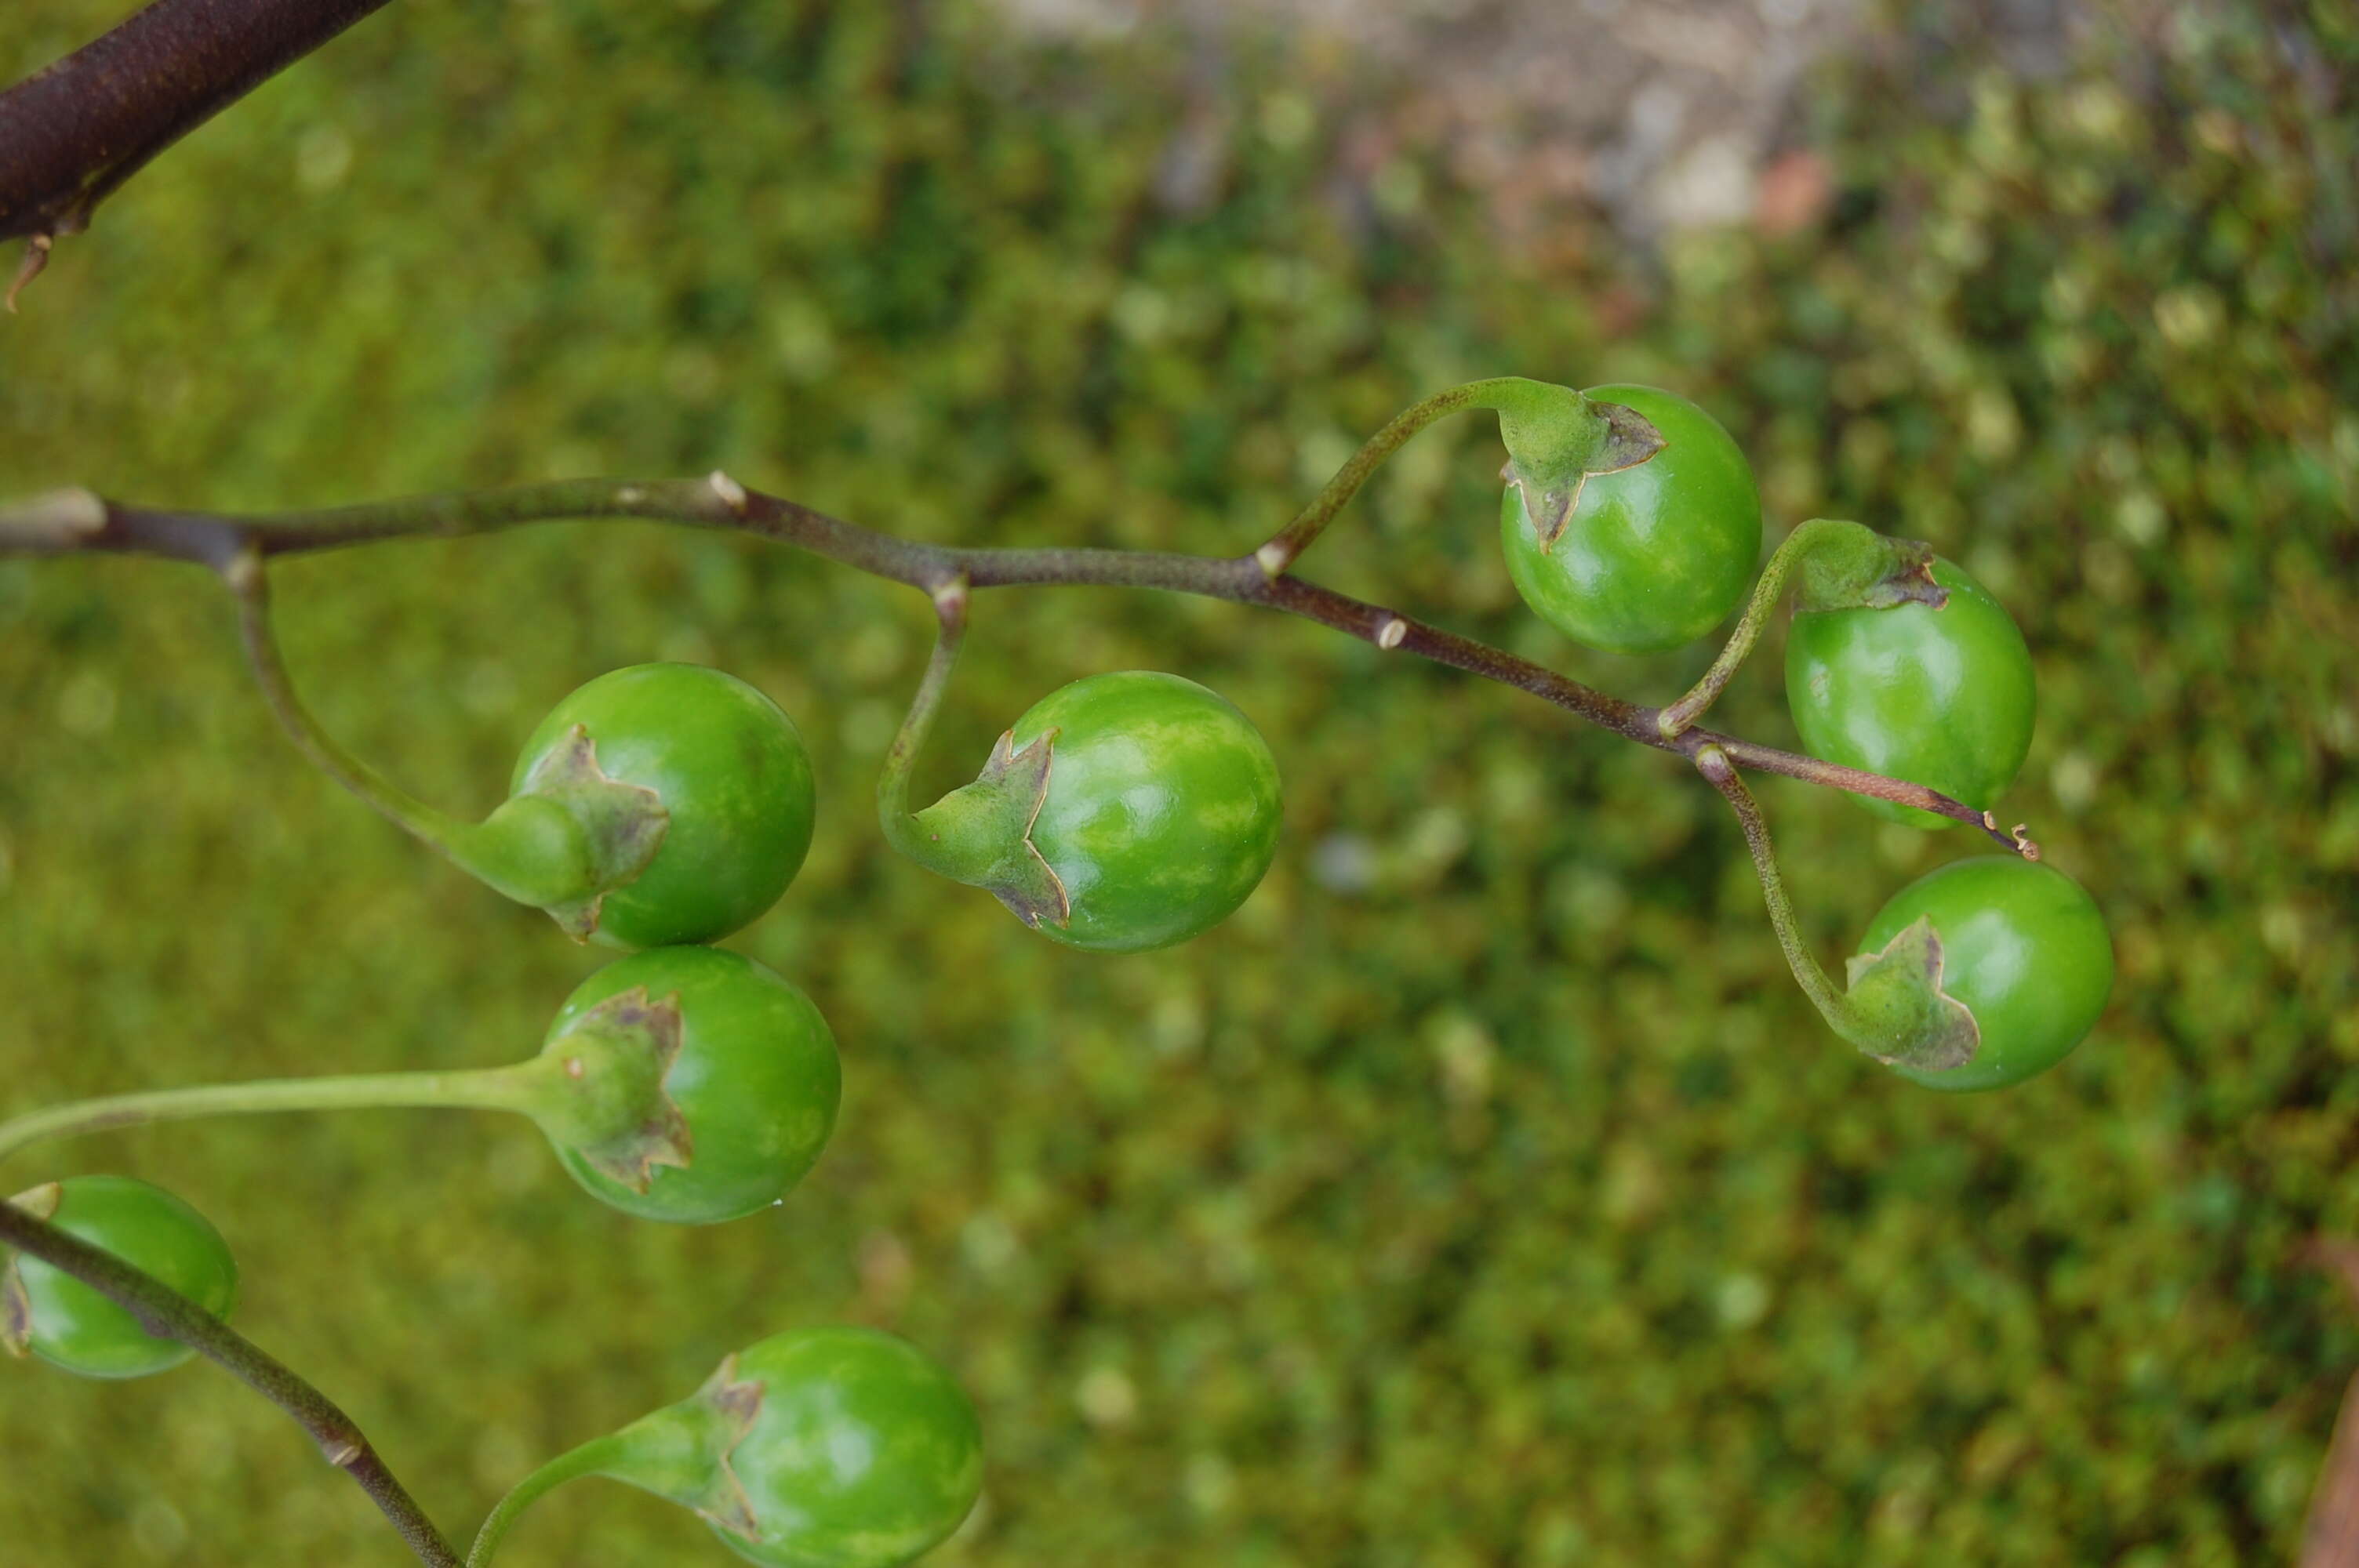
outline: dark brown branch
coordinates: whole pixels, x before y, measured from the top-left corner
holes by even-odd
[[[353,1419],[300,1377],[192,1302],[137,1269],[6,1202],[0,1200],[0,1244],[39,1259],[119,1304],[151,1335],[179,1341],[226,1369],[289,1415],[315,1442],[329,1463],[346,1472],[380,1508],[420,1562],[433,1568],[462,1568],[460,1556],[386,1466]]]
[[[38,272],[54,237],[82,232],[97,204],[166,148],[252,89],[387,3],[384,0],[157,0],[103,37],[0,93],[0,237],[30,241],[25,269],[7,296],[11,309],[16,290]]]

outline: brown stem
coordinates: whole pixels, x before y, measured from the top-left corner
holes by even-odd
[[[393,1475],[353,1419],[307,1381],[197,1304],[125,1261],[5,1202],[0,1202],[0,1243],[41,1260],[125,1309],[149,1334],[180,1342],[223,1368],[286,1412],[311,1436],[329,1463],[344,1471],[376,1503],[419,1561],[434,1568],[461,1568],[462,1558]]]
[[[1665,736],[1656,708],[1628,703],[1513,654],[1287,574],[1272,578],[1256,556],[1230,558],[1091,548],[960,548],[901,540],[745,487],[718,471],[701,481],[571,481],[490,492],[421,497],[264,517],[134,507],[71,490],[0,510],[0,554],[102,551],[158,556],[229,571],[245,551],[266,557],[408,536],[456,536],[543,521],[626,517],[751,532],[934,595],[962,579],[973,589],[1033,585],[1121,586],[1185,592],[1299,615],[1385,649],[1404,651],[1528,693],[1625,739],[1690,758],[1712,744],[1744,767],[1917,807],[1979,828],[1998,843],[2035,860],[2038,847],[1969,806],[1928,788],[1697,728]]]
[[[82,232],[97,204],[162,151],[257,85],[386,4],[388,0],[156,0],[116,28],[0,93],[0,237],[30,241],[24,270],[6,295],[11,310],[16,294],[39,270],[53,237]]]

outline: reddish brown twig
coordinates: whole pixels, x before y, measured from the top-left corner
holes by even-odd
[[[46,263],[55,238],[84,230],[96,205],[166,148],[270,77],[386,4],[388,0],[157,0],[101,38],[0,93],[0,239],[27,239],[25,261],[4,297],[7,309]]]

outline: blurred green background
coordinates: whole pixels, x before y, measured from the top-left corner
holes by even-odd
[[[2006,804],[2107,911],[2121,977],[2098,1033],[2058,1072],[2006,1096],[1943,1098],[1885,1076],[1832,1038],[1785,977],[1732,822],[1669,758],[1584,732],[1542,705],[1268,615],[1136,593],[1035,589],[988,596],[924,782],[948,788],[1032,697],[1081,673],[1147,665],[1207,681],[1260,722],[1288,778],[1287,842],[1266,885],[1230,925],[1172,954],[1106,960],[1062,950],[884,850],[868,792],[927,644],[916,596],[770,546],[654,527],[566,525],[292,562],[277,577],[288,657],[327,725],[428,799],[487,810],[538,715],[594,673],[654,657],[709,661],[756,682],[796,715],[819,761],[823,819],[799,885],[736,944],[806,986],[839,1033],[848,1087],[835,1145],[779,1211],[711,1231],[635,1224],[579,1195],[524,1124],[403,1112],[178,1127],[89,1140],[12,1162],[8,1187],[101,1168],[164,1182],[216,1219],[245,1269],[241,1325],[348,1404],[436,1515],[461,1531],[537,1459],[690,1390],[726,1350],[783,1326],[847,1319],[892,1326],[943,1358],[976,1397],[991,1445],[987,1501],[941,1564],[2210,1563],[2288,1561],[2359,1343],[2359,1316],[2299,1256],[2308,1237],[2359,1232],[2359,986],[2351,914],[2359,898],[2359,33],[2340,4],[2091,7],[2054,68],[2028,75],[1962,10],[1886,8],[1810,77],[1786,135],[1831,181],[1800,220],[1629,240],[1573,212],[1512,232],[1488,193],[1405,133],[1372,161],[1353,136],[1404,84],[1283,40],[1206,53],[1154,29],[1044,43],[962,6],[408,0],[264,89],[128,186],[0,328],[0,494],[81,482],[129,500],[263,509],[585,473],[733,473],[915,537],[1242,551],[1284,520],[1358,438],[1420,394],[1481,373],[1658,381],[1703,400],[1756,458],[1773,525],[1843,514],[1935,542],[2006,600],[2036,651],[2043,711],[2029,763]],[[595,957],[421,852],[300,763],[248,687],[223,595],[194,568],[85,559],[0,563],[0,1112],[151,1085],[518,1058]],[[0,1365],[0,1555],[11,1565],[405,1562],[392,1533],[273,1411],[204,1368],[121,1387]],[[1463,421],[1407,453],[1305,570],[1650,701],[1679,690],[1708,653],[1617,662],[1574,651],[1518,609],[1495,546],[1496,437]],[[1902,882],[1973,845],[1875,825],[1838,797],[1774,780],[1761,788],[1821,952],[1836,957]],[[690,1515],[607,1485],[543,1503],[504,1564],[726,1562]],[[120,0],[32,0],[0,28],[0,73],[14,79],[111,24]],[[1730,729],[1790,743],[1770,646],[1723,707]],[[1217,155],[1212,200],[1169,201],[1158,181],[1182,124]]]

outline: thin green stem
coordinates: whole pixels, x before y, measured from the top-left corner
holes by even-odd
[[[1797,613],[1846,610],[1888,611],[1912,603],[1938,609],[1947,602],[1947,591],[1934,579],[1931,547],[1918,542],[1889,538],[1854,522],[1814,518],[1797,526],[1774,554],[1765,568],[1739,626],[1702,679],[1687,694],[1660,711],[1657,721],[1663,736],[1673,740],[1689,729],[1714,701],[1753,648],[1781,598],[1791,586]]]
[[[1850,986],[1841,991],[1808,948],[1776,860],[1765,817],[1724,749],[1706,744],[1693,754],[1697,769],[1727,799],[1738,819],[1760,881],[1769,918],[1794,978],[1835,1034],[1880,1062],[1919,1071],[1952,1070],[1972,1059],[1980,1044],[1980,1028],[1971,1010],[1941,989],[1942,950],[1939,935],[1928,921],[1918,921],[1873,956],[1854,957],[1849,967]]]
[[[888,842],[903,853],[923,860],[922,838],[908,806],[915,762],[929,735],[951,676],[965,633],[969,591],[963,577],[932,593],[938,622],[937,638],[929,660],[909,708],[885,757],[878,780],[877,803],[881,828]]]
[[[342,748],[322,730],[301,703],[281,657],[271,625],[268,582],[260,550],[248,546],[223,568],[223,575],[237,600],[242,638],[252,672],[269,707],[297,747],[320,769],[394,823],[445,855],[471,825],[414,799]]]
[[[1690,691],[1659,711],[1658,726],[1665,737],[1675,737],[1691,727],[1714,703],[1753,650],[1784,595],[1792,574],[1809,554],[1828,538],[1858,525],[1816,518],[1798,525],[1774,552],[1763,570],[1743,617],[1710,668]]]
[[[1376,470],[1417,435],[1446,415],[1472,408],[1495,408],[1519,386],[1532,384],[1518,377],[1497,377],[1452,386],[1410,406],[1366,440],[1296,517],[1255,553],[1255,559],[1266,575],[1274,579],[1288,571],[1364,485]]]
[[[89,1099],[27,1114],[0,1124],[0,1160],[41,1141],[129,1127],[228,1115],[390,1108],[504,1110],[537,1117],[562,1087],[556,1056],[543,1055],[510,1066],[449,1072],[413,1072],[265,1080],[238,1084],[188,1087]]]
[[[45,1261],[124,1308],[151,1335],[181,1342],[236,1377],[288,1415],[311,1437],[327,1461],[345,1472],[375,1502],[419,1560],[431,1568],[462,1568],[457,1552],[393,1475],[353,1420],[313,1386],[196,1303],[128,1263],[6,1202],[0,1202],[0,1244]]]
[[[482,1525],[466,1557],[464,1568],[484,1568],[493,1561],[498,1547],[523,1512],[547,1493],[570,1481],[603,1473],[625,1444],[621,1434],[611,1433],[590,1441],[549,1461],[527,1476],[500,1499]]]
[[[1766,817],[1724,750],[1719,746],[1706,745],[1693,758],[1698,772],[1725,797],[1736,816],[1761,884],[1768,917],[1795,980],[1832,1028],[1849,1039],[1850,1033],[1846,998],[1810,950],[1801,934],[1798,917],[1776,859]]]

